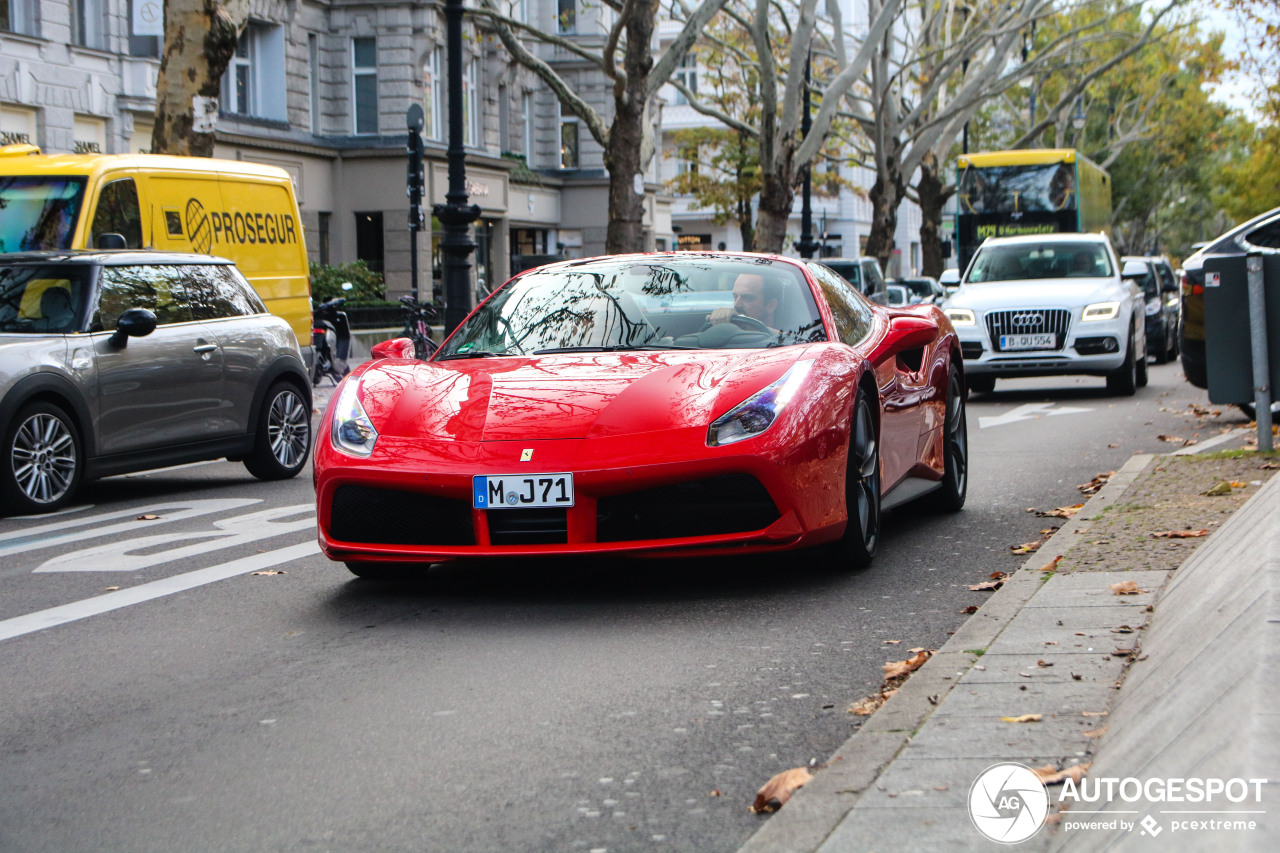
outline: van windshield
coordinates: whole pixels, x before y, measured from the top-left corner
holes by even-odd
[[[43,250],[69,249],[84,197],[86,180],[82,177],[0,176],[0,253]]]

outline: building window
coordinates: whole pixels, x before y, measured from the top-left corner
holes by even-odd
[[[358,260],[364,260],[371,271],[382,273],[384,270],[383,227],[383,215],[381,211],[355,213],[356,223],[356,255]]]
[[[560,124],[560,169],[575,169],[580,168],[579,133],[579,123],[576,117],[562,117]]]
[[[462,107],[463,111],[464,145],[477,148],[480,144],[479,122],[481,109],[481,100],[479,94],[477,69],[478,63],[474,59],[470,59],[466,63],[463,76]]]
[[[674,73],[673,78],[686,86],[695,96],[697,92],[697,65],[696,58],[692,53],[688,53],[682,60]],[[688,99],[683,92],[677,89],[674,99],[674,104],[681,105],[688,103]]]
[[[319,263],[326,266],[330,264],[330,236],[331,212],[318,212],[317,238]]]
[[[161,8],[160,0],[129,0],[128,55],[136,57],[159,58],[163,38],[162,17],[159,13]]]
[[[373,134],[378,132],[376,39],[372,37],[361,37],[352,39],[352,81],[354,128],[356,134]]]
[[[98,49],[105,49],[105,0],[73,0],[71,8],[72,14],[72,42],[77,45]]]
[[[250,20],[239,38],[236,51],[222,81],[221,111],[228,114],[280,120],[287,119],[284,87],[279,82],[284,79],[284,31],[282,26]]]
[[[36,5],[39,0],[0,0],[0,30],[19,34],[36,35]]]
[[[522,142],[521,152],[524,156],[527,165],[532,165],[533,151],[533,130],[532,107],[532,95],[527,93],[522,95],[521,100]]]
[[[424,104],[424,134],[427,139],[441,140],[443,132],[443,102],[444,82],[442,74],[443,64],[443,50],[436,46],[424,66],[423,90]]]
[[[564,34],[571,34],[576,32],[576,0],[557,0],[557,32]]]
[[[321,128],[320,68],[320,59],[317,34],[308,34],[308,65],[310,128],[312,133],[319,133]]]

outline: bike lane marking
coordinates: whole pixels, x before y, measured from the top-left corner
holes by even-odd
[[[301,543],[272,551],[256,554],[219,565],[175,576],[95,597],[0,621],[0,641],[9,639],[148,601],[240,575],[311,556],[320,553],[319,544],[313,541]]]

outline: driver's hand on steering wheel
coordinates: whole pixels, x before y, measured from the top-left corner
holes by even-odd
[[[708,323],[713,325],[728,322],[738,313],[733,307],[722,306],[715,309],[708,315]]]

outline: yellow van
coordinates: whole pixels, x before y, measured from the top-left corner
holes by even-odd
[[[311,315],[308,257],[292,181],[284,169],[246,162],[160,155],[43,154],[33,145],[0,145],[0,254],[20,251],[119,247],[116,237],[100,243],[103,234],[116,233],[124,238],[124,247],[218,255],[233,260],[263,299],[270,312],[287,320],[304,349],[310,347]]]

